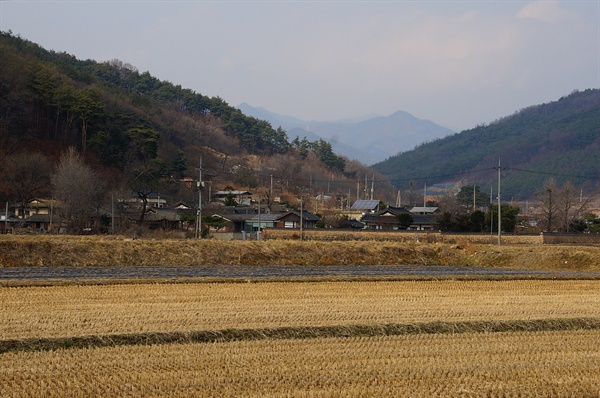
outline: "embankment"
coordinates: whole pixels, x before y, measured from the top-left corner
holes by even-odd
[[[0,236],[0,267],[105,266],[136,265],[176,265],[183,266],[206,265],[403,265],[439,265],[526,268],[531,269],[593,271],[600,271],[600,246],[581,246],[526,244],[505,244],[501,245],[472,243],[464,239],[451,243],[428,243],[420,241],[312,241],[290,240],[232,241],[173,239],[156,240],[150,239],[131,239],[123,237],[88,236]]]

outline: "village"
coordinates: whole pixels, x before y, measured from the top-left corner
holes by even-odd
[[[311,198],[305,196],[296,209],[276,196],[271,204],[254,198],[251,191],[229,190],[216,191],[210,201],[201,207],[202,227],[196,225],[198,208],[182,202],[172,204],[158,194],[152,192],[147,199],[147,207],[141,226],[150,230],[174,230],[196,232],[218,239],[256,239],[256,232],[268,228],[314,229],[319,228],[339,228],[385,230],[407,229],[424,231],[436,229],[439,207],[401,207],[387,206],[375,199],[356,200],[350,207],[331,209],[332,198],[324,195]],[[0,233],[7,233],[20,231],[30,233],[66,233],[66,225],[60,214],[60,202],[50,199],[33,199],[26,208],[6,205],[6,209],[0,216]],[[122,229],[138,222],[141,204],[140,200],[133,196],[125,200],[120,200],[108,209],[100,209],[98,217],[91,217],[82,233],[112,233],[116,229]],[[410,225],[404,225],[401,221],[400,215],[409,216]],[[329,216],[318,215],[324,213]]]
[[[245,240],[260,239],[261,231],[274,228],[303,230],[328,229],[383,231],[434,231],[449,230],[444,224],[444,211],[448,217],[448,210],[437,205],[440,196],[449,196],[447,188],[442,192],[432,187],[423,197],[423,205],[403,205],[399,197],[394,205],[390,205],[381,200],[370,198],[359,198],[353,201],[324,194],[314,195],[262,195],[246,190],[229,189],[204,192],[204,201],[200,193],[198,203],[172,202],[166,197],[154,192],[147,194],[144,201],[134,194],[124,199],[117,199],[113,196],[110,205],[97,206],[95,214],[89,218],[78,234],[144,234],[139,231],[164,231],[179,232],[183,237],[208,238],[224,240]],[[60,201],[52,199],[35,199],[30,201],[26,207],[6,204],[4,212],[0,213],[0,233],[37,234],[63,234],[68,232],[68,222],[62,218]],[[514,205],[515,225],[505,228],[510,233],[538,233],[539,208],[529,207],[522,211]],[[473,202],[471,207],[462,205],[459,210],[468,215],[477,212],[483,218],[489,209]],[[493,219],[488,232],[495,230]],[[459,190],[454,188],[454,197]],[[200,217],[202,225],[197,224]]]

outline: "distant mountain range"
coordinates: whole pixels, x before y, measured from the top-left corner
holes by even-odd
[[[543,187],[544,182],[553,177],[557,183],[571,182],[577,187],[587,191],[588,195],[597,190],[600,183],[600,89],[590,89],[583,91],[576,91],[553,102],[529,107],[487,125],[480,126],[421,145],[410,151],[399,154],[372,166],[376,170],[391,179],[397,188],[419,187],[439,183],[458,183],[462,185],[478,185],[496,191],[497,167],[500,159],[502,171],[502,190],[504,198],[529,199]]]
[[[281,115],[244,103],[237,107],[245,114],[268,122],[275,128],[280,126],[285,129],[290,140],[306,137],[310,142],[321,138],[331,143],[333,149],[336,153],[361,162],[368,165],[383,161],[389,157],[412,149],[418,145],[456,133],[431,121],[419,119],[404,111],[398,111],[388,116],[372,115],[351,119],[332,121],[307,121],[291,116]]]

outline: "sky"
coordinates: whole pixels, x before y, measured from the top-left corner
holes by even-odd
[[[47,49],[101,62],[118,59],[154,76],[211,97],[218,96],[234,107],[244,102],[280,114],[321,121],[355,118],[373,114],[388,115],[400,110],[458,131],[489,123],[529,106],[554,101],[574,91],[600,87],[600,0],[476,1],[163,1],[138,0],[20,1],[0,0],[0,30],[10,31]]]

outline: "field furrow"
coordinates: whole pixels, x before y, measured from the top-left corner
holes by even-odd
[[[0,324],[0,340],[24,338],[49,338],[94,335],[182,331],[342,325],[399,324],[442,321],[447,322],[493,320],[520,320],[578,318],[600,318],[600,281],[517,280],[511,281],[318,282],[292,283],[141,284],[135,285],[24,287],[0,288],[0,311],[3,320]]]
[[[367,396],[456,397],[600,397],[600,330],[576,331],[440,334],[424,334],[386,337],[326,338],[303,340],[271,340],[192,344],[176,344],[10,353],[0,354],[0,396],[24,397],[29,396],[62,397],[101,396],[156,397],[349,397]]]

